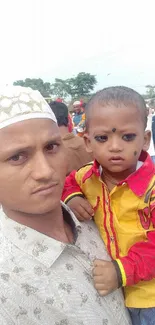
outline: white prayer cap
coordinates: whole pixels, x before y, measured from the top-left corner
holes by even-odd
[[[73,103],[73,107],[76,106],[81,106],[81,101],[76,101]]]
[[[58,123],[55,116],[50,107],[39,91],[33,90],[29,88],[18,86],[7,86],[0,89],[0,129],[15,123],[26,120],[30,119],[39,118],[46,118],[50,119],[56,123]]]

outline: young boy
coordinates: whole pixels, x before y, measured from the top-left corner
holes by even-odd
[[[76,172],[73,172],[67,177],[64,189],[63,199],[71,208],[80,220],[93,218],[112,258],[112,262],[98,261],[94,262],[93,274],[95,287],[101,295],[105,295],[121,286],[124,287],[126,305],[129,309],[131,316],[134,325],[151,325],[155,324],[155,175],[155,168],[147,151],[149,147],[150,139],[150,131],[146,131],[147,120],[146,107],[144,100],[138,93],[133,90],[126,87],[110,87],[96,93],[89,102],[86,108],[86,122],[87,132],[85,136],[85,140],[87,151],[93,153],[95,159],[94,164],[85,166]]]

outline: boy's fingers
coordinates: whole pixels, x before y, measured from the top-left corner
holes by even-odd
[[[79,206],[79,207],[73,210],[74,213],[79,221],[90,220],[91,216],[85,211],[83,207]]]
[[[79,221],[83,221],[86,220],[82,217],[84,216],[81,216],[78,212],[74,212],[74,213],[76,217]]]
[[[107,290],[107,288],[105,284],[101,283],[94,283],[94,285],[97,291],[98,290]]]
[[[98,276],[102,275],[104,271],[102,267],[94,267],[93,271],[92,272],[94,277],[97,276]]]
[[[93,263],[94,267],[101,266],[99,267],[103,267],[108,266],[106,265],[110,262],[108,261],[107,261],[96,259],[96,261],[95,259]]]
[[[98,290],[99,295],[101,296],[105,296],[109,293],[108,290]]]
[[[79,206],[78,211],[78,213],[82,216],[84,220],[90,220],[92,218],[88,212],[82,207],[84,206]]]
[[[87,200],[84,200],[81,205],[86,212],[92,217],[94,215],[94,211],[90,204],[89,204]]]
[[[100,285],[100,284],[104,286],[105,286],[107,281],[105,281],[107,280],[102,277],[104,276],[94,276],[93,279],[95,284],[98,285],[96,284]]]

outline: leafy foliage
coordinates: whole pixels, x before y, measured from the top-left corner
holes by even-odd
[[[24,80],[20,80],[16,81],[12,84],[17,85],[18,85],[26,87],[30,87],[35,90],[39,90],[41,94],[45,97],[49,97],[51,94],[51,84],[48,82],[44,82],[41,78],[37,79],[33,79],[27,78]]]

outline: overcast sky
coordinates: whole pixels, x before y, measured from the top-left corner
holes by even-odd
[[[55,77],[64,78],[72,77],[79,72],[89,72],[96,75],[98,82],[97,89],[112,85],[125,85],[130,86],[143,93],[145,84],[155,84],[155,30],[154,17],[155,7],[154,0],[132,0],[17,0],[0,0],[0,84],[10,84],[14,81],[20,79],[41,77],[45,81],[53,82]]]

